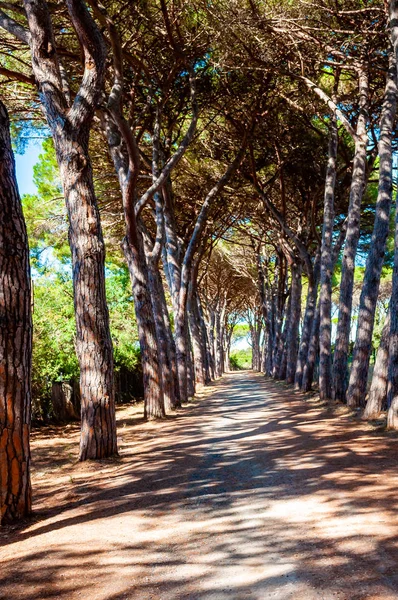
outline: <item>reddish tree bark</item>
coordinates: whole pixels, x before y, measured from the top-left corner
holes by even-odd
[[[32,341],[31,290],[28,239],[16,179],[14,158],[12,152],[7,111],[0,100],[0,525],[27,516],[31,511],[30,458],[29,440],[31,401],[31,345]]]

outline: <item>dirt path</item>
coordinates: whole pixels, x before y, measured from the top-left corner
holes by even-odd
[[[33,444],[36,519],[18,530],[4,529],[0,532],[0,599],[23,599],[148,600],[263,600],[355,600],[398,599],[398,439],[373,431],[369,426],[354,422],[348,415],[334,415],[312,402],[305,403],[283,387],[251,373],[229,374],[179,416],[162,425],[141,423],[136,406],[119,411],[121,457],[115,461],[76,465],[78,430],[71,425],[61,437],[59,428],[35,434]]]

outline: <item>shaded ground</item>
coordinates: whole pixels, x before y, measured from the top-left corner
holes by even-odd
[[[0,533],[0,598],[10,600],[73,599],[196,600],[254,599],[295,600],[377,600],[398,599],[397,439],[373,430],[344,413],[337,415],[310,401],[306,403],[283,386],[251,373],[238,373],[227,376],[176,417],[163,424],[142,424],[136,406],[119,411],[121,458],[99,464],[76,464],[78,437],[76,426],[36,433],[33,442],[35,507],[35,519],[18,530],[4,528]]]

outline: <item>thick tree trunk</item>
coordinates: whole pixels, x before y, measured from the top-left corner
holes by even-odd
[[[216,369],[216,373],[217,377],[221,377],[223,373],[223,365],[224,361],[223,352],[222,326],[221,323],[221,311],[219,307],[216,312],[215,319],[215,341]]]
[[[31,511],[30,458],[29,438],[30,430],[31,396],[31,357],[32,347],[31,290],[28,241],[19,193],[16,181],[14,157],[12,153],[9,129],[9,119],[4,105],[0,102],[0,363],[1,367],[0,380],[0,525],[29,515]]]
[[[287,362],[286,371],[286,379],[287,383],[293,383],[295,378],[295,371],[296,367],[299,342],[299,331],[301,311],[302,271],[301,263],[292,264],[291,271],[292,280],[291,289],[290,322],[286,340],[287,352],[286,358]]]
[[[30,46],[32,57],[32,66],[47,121],[53,137],[69,219],[69,239],[72,257],[75,314],[76,318],[76,349],[80,370],[81,404],[82,423],[80,449],[80,460],[103,458],[117,453],[113,366],[113,356],[105,291],[105,250],[93,181],[92,170],[88,150],[90,129],[93,116],[99,102],[105,76],[106,47],[102,37],[84,2],[80,0],[66,0],[66,5],[84,55],[84,72],[79,89],[73,102],[69,107],[69,93],[65,92],[65,82],[60,71],[51,19],[47,4],[42,0],[24,0],[30,35]]]
[[[303,392],[309,392],[312,388],[312,386],[315,369],[319,348],[320,311],[320,301],[318,301],[312,325],[311,334],[308,351],[307,359],[303,370],[302,389]]]
[[[285,371],[286,367],[282,365],[286,356],[286,351],[285,353],[286,345],[286,338],[289,325],[290,316],[291,296],[290,292],[289,294],[288,302],[285,315],[285,320],[282,329],[282,322],[281,325],[281,330],[278,341],[278,347],[275,358],[274,363],[274,370],[273,377],[277,379],[284,379]]]
[[[319,339],[320,351],[319,374],[319,390],[321,399],[330,399],[332,395],[331,330],[332,278],[332,244],[334,209],[334,201],[338,137],[336,116],[333,112],[330,121],[330,134],[325,188],[321,256],[320,293],[320,322]]]
[[[215,338],[214,334],[215,326],[215,311],[210,309],[209,314],[209,318],[208,331],[209,341],[210,365],[212,375],[212,379],[214,379],[218,376],[216,375],[215,354]]]
[[[392,290],[392,294],[390,304],[390,316],[391,322],[390,329],[389,352],[388,379],[388,393],[387,402],[388,406],[387,425],[388,429],[398,429],[398,195],[396,201],[395,228],[395,245]],[[390,18],[391,36],[395,61],[395,69],[398,69],[398,0],[392,0],[389,5],[390,11]],[[397,70],[395,74],[397,77]]]
[[[278,373],[277,378],[283,381],[286,377],[287,363],[287,345],[286,341],[290,324],[291,310],[291,304],[292,294],[290,289],[288,304],[285,316],[285,321],[280,341],[280,353],[277,360],[278,368]]]
[[[175,341],[172,332],[170,322],[170,318],[165,295],[165,292],[161,276],[159,271],[157,271],[157,283],[158,287],[165,332],[167,339],[167,344],[173,380],[174,400],[174,405],[170,408],[174,409],[181,406],[178,383]]]
[[[88,153],[88,130],[83,144],[77,140],[67,141],[54,135],[54,139],[69,219],[69,239],[72,256],[75,314],[76,320],[76,348],[80,369],[81,409],[82,422],[81,427],[80,460],[103,458],[117,454],[116,427],[113,370],[113,354],[105,287],[105,248],[93,184],[92,171]]]
[[[387,402],[388,406],[387,425],[388,429],[398,429],[398,197],[397,195],[396,206],[395,235],[395,246],[394,261],[393,278],[392,293],[389,313],[391,322],[389,332],[388,357],[388,391]]]
[[[286,280],[285,259],[281,252],[278,256],[278,276],[276,298],[274,305],[275,316],[274,321],[274,336],[272,341],[273,345],[272,352],[272,370],[271,374],[274,379],[278,377],[280,362],[282,342],[282,327],[285,307],[286,295]]]
[[[200,321],[196,294],[193,283],[191,283],[188,302],[188,314],[191,336],[194,359],[195,381],[198,386],[203,386],[206,382],[206,350],[203,344],[203,338],[200,326]]]
[[[165,324],[160,286],[162,286],[162,282],[158,276],[157,265],[152,265],[148,262],[148,279],[151,295],[152,307],[155,325],[158,351],[159,370],[161,375],[164,409],[168,413],[175,409],[176,402],[175,397],[173,372],[170,358],[171,350]]]
[[[311,336],[312,324],[315,317],[318,289],[320,265],[320,257],[319,252],[317,252],[313,272],[313,276],[310,280],[309,279],[305,313],[303,323],[299,352],[297,361],[295,379],[295,389],[302,389],[303,374],[308,354]]]
[[[269,375],[270,371],[267,369],[267,365],[269,360],[269,349],[268,351],[269,343],[269,334],[266,329],[265,331],[263,339],[262,357],[261,372],[265,374],[265,375]]]
[[[138,226],[135,213],[136,193],[133,174],[134,170],[126,157],[123,146],[124,142],[120,131],[112,120],[102,114],[102,126],[108,142],[109,151],[117,173],[122,194],[126,229],[126,236],[123,242],[123,249],[130,275],[139,338],[143,376],[144,402],[144,415],[148,420],[165,418],[165,413],[162,376],[160,362],[162,358],[158,346],[157,332],[151,296],[149,270],[145,253],[142,226]],[[157,262],[152,274],[158,273]],[[162,316],[165,320],[164,310]],[[157,282],[152,282],[153,287]]]
[[[267,301],[267,317],[266,334],[264,348],[263,370],[266,375],[271,376],[273,371],[273,353],[275,341],[275,304],[273,296],[273,292],[271,288],[269,297]]]
[[[205,383],[207,384],[211,382],[212,377],[211,360],[211,356],[209,348],[209,342],[206,325],[205,323],[202,306],[199,294],[196,294],[197,308],[202,339],[202,345],[205,351]],[[213,376],[214,379],[214,373]]]
[[[165,412],[163,394],[156,329],[153,313],[151,295],[148,286],[148,277],[146,261],[142,241],[137,237],[133,248],[125,241],[123,247],[129,270],[132,286],[142,361],[144,392],[144,417],[149,420],[165,418]]]
[[[354,281],[355,260],[360,232],[360,214],[362,198],[366,181],[367,157],[367,132],[368,110],[368,78],[366,70],[362,67],[359,76],[359,99],[360,109],[356,130],[357,138],[354,155],[347,228],[343,254],[339,303],[339,310],[333,368],[333,390],[334,398],[341,401],[345,400],[348,381],[348,354],[351,320],[353,287]]]
[[[175,338],[176,348],[177,369],[181,403],[182,402],[187,402],[188,398],[188,383],[187,379],[188,375],[187,366],[187,354],[188,350],[187,343],[186,318],[185,310],[179,310],[176,316]]]
[[[360,406],[364,401],[366,390],[375,312],[379,289],[380,279],[389,227],[389,221],[392,191],[392,136],[396,114],[397,92],[396,80],[397,78],[395,57],[391,53],[389,71],[380,122],[379,157],[379,183],[374,226],[370,248],[367,259],[363,285],[360,300],[357,331],[347,397],[347,404],[353,408]]]
[[[252,357],[252,365],[254,370],[260,372],[261,370],[261,346],[260,342],[261,336],[261,331],[262,329],[261,324],[255,316],[252,335],[253,344],[252,349],[253,356]]]
[[[194,359],[192,351],[192,344],[188,324],[188,314],[187,317],[187,323],[186,327],[187,335],[187,346],[188,350],[187,355],[187,388],[188,398],[192,398],[195,394],[196,390],[195,374],[194,363]]]
[[[378,417],[387,399],[388,371],[389,350],[390,330],[390,309],[389,309],[383,328],[380,343],[378,350],[368,397],[363,417],[367,419],[374,419]]]

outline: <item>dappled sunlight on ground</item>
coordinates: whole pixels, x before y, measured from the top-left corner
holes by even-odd
[[[4,528],[1,533],[0,598],[38,600],[44,598],[200,600],[248,599],[305,600],[385,600],[398,598],[397,438],[375,431],[346,412],[327,409],[260,375],[245,372],[231,374],[201,392],[195,401],[164,423],[143,423],[139,406],[118,410],[120,458],[99,463],[78,464],[78,429],[75,425],[35,432],[33,443],[35,506],[35,518],[18,529]]]

